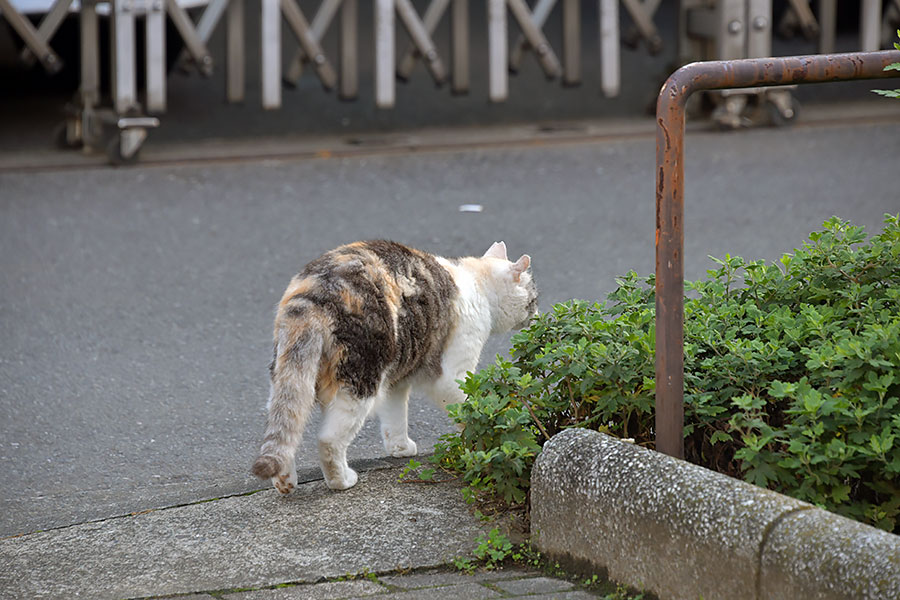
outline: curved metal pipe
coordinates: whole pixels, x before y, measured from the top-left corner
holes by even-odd
[[[884,51],[867,53],[855,53],[688,63],[671,75],[661,89],[657,105],[656,272],[656,450],[680,458],[684,457],[683,418],[683,305],[684,300],[683,249],[684,168],[683,147],[686,102],[692,93],[703,90],[756,87],[895,77],[900,76],[900,71],[883,71],[884,67],[894,62],[900,62],[900,51]]]

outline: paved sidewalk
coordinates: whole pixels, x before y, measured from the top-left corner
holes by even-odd
[[[327,490],[321,480],[301,484],[291,497],[282,498],[271,488],[224,498],[149,511],[0,539],[0,599],[27,598],[78,598],[103,599],[183,597],[240,600],[336,599],[373,596],[413,598],[498,598],[502,597],[577,598],[596,597],[568,582],[517,569],[483,572],[470,576],[448,567],[456,557],[471,556],[478,535],[497,524],[480,521],[461,496],[459,481],[431,484],[399,481],[402,468],[378,466],[361,474],[357,487],[338,493]]]

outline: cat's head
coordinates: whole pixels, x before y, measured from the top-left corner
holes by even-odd
[[[537,314],[538,304],[538,291],[533,281],[530,269],[531,259],[529,255],[523,255],[515,262],[508,260],[505,242],[501,241],[493,244],[481,258],[487,267],[485,273],[489,280],[487,287],[494,296],[491,300],[493,312],[493,332],[497,333],[525,327],[533,316]]]

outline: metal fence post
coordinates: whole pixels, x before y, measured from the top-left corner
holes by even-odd
[[[146,68],[146,106],[148,113],[161,113],[166,111],[166,93],[167,87],[166,68],[165,27],[166,12],[163,0],[145,0],[144,4],[145,16],[145,38],[146,50],[145,54]]]
[[[267,110],[280,108],[282,99],[281,92],[281,7],[280,0],[261,0],[261,65],[262,107]]]
[[[227,47],[226,62],[227,68],[226,85],[227,101],[233,103],[244,102],[245,74],[244,0],[230,0],[227,7],[226,28],[226,41]]]
[[[508,63],[506,5],[505,0],[487,0],[487,14],[489,65],[489,97],[492,102],[502,102],[506,100],[508,95],[508,86],[507,73]]]
[[[877,52],[699,62],[684,66],[670,76],[660,91],[657,104],[656,275],[656,447],[658,451],[680,458],[684,457],[683,418],[683,308],[684,298],[683,279],[684,139],[685,105],[690,95],[696,91],[896,77],[900,72],[883,70],[886,65],[900,61],[900,51],[883,51]]]
[[[340,80],[339,97],[344,100],[351,100],[356,98],[358,94],[358,57],[357,42],[358,20],[358,5],[357,0],[344,0],[341,10],[340,43]]]
[[[451,31],[452,64],[451,71],[451,91],[455,94],[467,94],[469,89],[469,13],[468,0],[453,0],[452,8]]]
[[[618,0],[599,0],[598,6],[599,16],[599,35],[601,70],[600,69],[601,88],[605,97],[617,97],[620,91],[620,44]]]
[[[395,41],[394,0],[377,0],[375,6],[375,16],[374,20],[375,34],[375,79],[376,105],[380,108],[393,108],[395,101]]]
[[[111,9],[110,21],[111,31],[111,38],[110,45],[112,60],[111,76],[113,105],[116,112],[121,115],[134,110],[137,100],[136,71],[135,36],[135,0],[113,0],[110,5]]]

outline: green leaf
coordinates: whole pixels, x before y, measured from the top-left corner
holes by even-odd
[[[839,485],[832,488],[831,493],[832,500],[836,503],[840,504],[845,502],[850,499],[850,493],[851,489],[849,485]]]
[[[777,474],[773,467],[766,463],[761,463],[756,466],[748,470],[745,475],[750,482],[761,487],[767,487],[767,483],[777,480]]]
[[[715,444],[718,442],[733,442],[732,436],[722,431],[716,430],[710,438],[710,443]]]
[[[875,435],[872,435],[869,441],[872,449],[876,454],[881,454],[885,452],[884,447],[883,449],[882,443],[879,437]]]
[[[769,388],[769,394],[775,398],[782,398],[792,396],[795,392],[797,388],[797,384],[793,383],[785,383],[776,379],[771,384]]]
[[[817,390],[810,389],[802,394],[802,399],[805,410],[810,413],[815,414],[825,401]]]

